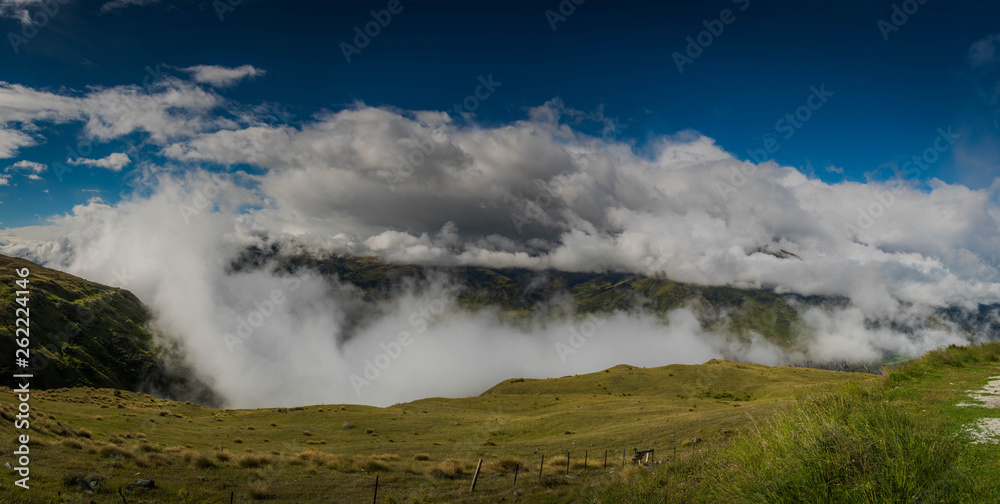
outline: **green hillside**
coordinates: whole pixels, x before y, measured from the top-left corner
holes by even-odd
[[[381,408],[352,405],[326,405],[248,410],[219,410],[127,392],[87,387],[32,393],[31,491],[0,486],[0,503],[120,502],[119,490],[128,503],[212,503],[265,501],[298,503],[371,502],[377,475],[380,503],[521,502],[530,503],[888,503],[993,503],[1000,499],[1000,468],[994,444],[971,444],[969,425],[999,417],[995,410],[965,406],[971,390],[982,388],[1000,370],[1000,343],[940,350],[880,376],[792,367],[770,367],[715,360],[696,366],[677,365],[647,369],[621,365],[598,373],[543,380],[508,379],[477,397],[457,399],[432,398]],[[0,439],[13,439],[14,405],[0,404]],[[631,464],[635,449],[655,449],[648,465]],[[475,492],[469,489],[480,458],[484,461]],[[6,448],[1,462],[17,463]]]
[[[631,460],[633,448],[654,448],[656,462],[671,458],[675,445],[682,455],[719,449],[733,433],[746,430],[757,419],[770,417],[802,398],[850,382],[872,382],[876,376],[801,368],[747,365],[726,361],[714,361],[698,366],[677,365],[647,369],[621,365],[599,373],[544,380],[509,379],[479,396],[462,399],[430,398],[384,408],[350,405],[327,405],[249,410],[219,410],[108,389],[74,388],[32,394],[32,408],[41,418],[32,424],[35,493],[1,495],[33,495],[47,498],[61,492],[68,502],[110,502],[121,485],[133,503],[225,502],[233,491],[238,502],[250,502],[255,495],[279,502],[370,502],[374,472],[379,475],[386,502],[453,502],[466,499],[477,459],[486,460],[475,495],[484,503],[512,496],[514,465],[520,463],[518,488],[524,502],[570,502],[613,480],[603,465],[605,450],[609,450],[609,469],[621,470],[622,449]],[[128,486],[140,477],[155,479],[157,489],[146,490]],[[6,421],[0,428],[0,438],[9,439],[15,432]],[[102,481],[91,494],[79,482]],[[13,417],[13,406],[0,406],[0,417]],[[547,458],[541,484],[538,470],[542,454]],[[570,451],[570,478],[565,477],[566,451]]]
[[[106,387],[127,390],[156,390],[169,395],[173,389],[203,390],[191,379],[182,377],[184,372],[170,372],[161,349],[157,348],[146,325],[150,315],[145,305],[128,291],[98,284],[20,259],[0,255],[0,356],[0,373],[7,376],[24,370],[15,366],[15,308],[21,308],[15,303],[16,279],[15,270],[29,267],[30,353],[30,368],[36,372],[32,383],[34,388],[52,388],[70,386]],[[205,392],[196,395],[202,400],[211,400]]]

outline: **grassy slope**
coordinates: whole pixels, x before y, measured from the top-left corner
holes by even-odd
[[[20,259],[0,256],[0,356],[0,373],[7,376],[14,372],[13,354],[15,346],[13,332],[15,309],[21,306],[14,304],[15,278],[14,270],[27,267],[29,272],[32,368],[40,370],[33,386],[41,388],[75,385],[85,385],[135,390],[142,379],[153,373],[158,365],[151,336],[144,327],[148,316],[145,308],[137,298],[127,291],[94,283]]]
[[[979,389],[1000,371],[1000,342],[970,347],[953,347],[933,352],[893,370],[869,385],[840,387],[809,399],[753,428],[722,449],[649,472],[633,472],[618,477],[597,499],[602,502],[639,503],[672,502],[803,502],[872,503],[877,502],[964,503],[991,503],[1000,501],[1000,467],[995,444],[972,445],[963,427],[980,418],[1000,418],[1000,411],[977,407],[960,407],[955,404],[969,401],[968,392]]]
[[[222,411],[125,392],[80,388],[33,393],[31,406],[45,418],[33,422],[33,491],[19,494],[0,487],[0,503],[31,495],[39,503],[59,492],[70,502],[112,502],[114,489],[137,480],[136,473],[155,479],[160,490],[130,490],[131,502],[185,502],[222,502],[231,491],[246,502],[255,493],[272,496],[278,502],[360,502],[370,499],[371,470],[379,471],[383,494],[401,502],[449,502],[467,498],[474,462],[481,457],[487,461],[475,495],[481,503],[512,497],[512,456],[525,463],[517,484],[523,502],[573,502],[607,485],[615,476],[598,469],[608,448],[612,467],[620,467],[622,449],[655,447],[658,461],[671,456],[671,440],[677,440],[681,456],[720,449],[724,444],[722,430],[745,431],[752,420],[769,418],[801,398],[852,381],[875,380],[873,376],[800,368],[751,365],[713,360],[700,366],[676,365],[650,369],[620,366],[598,373],[546,380],[507,380],[478,397],[462,399],[427,399],[385,408],[350,405],[276,409]],[[269,459],[258,467],[240,467],[240,458],[252,451]],[[78,480],[104,479],[94,496],[78,489]],[[560,476],[566,466],[556,466],[565,450],[571,450],[571,479]],[[538,461],[544,453],[548,462],[544,484],[538,484]],[[0,429],[5,442],[15,434],[9,423],[4,421]],[[589,471],[582,470],[583,450],[589,450]],[[413,460],[417,454],[426,454],[429,460]],[[258,465],[253,460],[243,459],[243,465]],[[497,467],[507,457],[508,468]],[[13,409],[4,405],[5,418]],[[705,441],[691,444],[695,436]]]

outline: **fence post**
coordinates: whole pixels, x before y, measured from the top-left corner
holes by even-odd
[[[567,462],[566,475],[569,475],[570,467],[570,452],[571,451],[567,450]]]
[[[234,491],[231,491],[231,493],[230,504],[233,504],[234,500]]]
[[[479,459],[479,460],[475,474],[472,482],[470,491],[473,492],[475,491],[475,488],[483,461],[483,459]]]
[[[377,504],[377,496],[378,488],[379,476],[380,475],[376,474],[374,489],[373,504]]]
[[[604,458],[604,462],[603,466],[605,470],[607,467],[607,459],[608,451],[609,450],[605,449]]]
[[[588,454],[588,450],[585,450],[584,471],[585,470],[587,469]]]
[[[519,462],[517,462],[515,468],[514,483],[514,487],[516,487],[517,480],[519,471]]]
[[[625,465],[626,453],[626,449],[623,449],[622,462],[622,466],[624,469]]]
[[[539,482],[543,481],[542,480],[542,473],[544,466],[544,453],[541,457],[541,460],[539,472]]]

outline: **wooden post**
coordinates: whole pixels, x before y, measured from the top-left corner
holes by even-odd
[[[585,471],[587,468],[588,454],[588,450],[585,450],[585,454],[584,469]]]
[[[234,491],[231,491],[231,493],[230,504],[233,504],[234,500]]]
[[[123,487],[119,487],[118,492],[123,504],[128,504],[126,499],[123,493],[122,488]]]
[[[479,459],[479,460],[476,471],[475,472],[470,491],[474,492],[475,488],[483,461],[483,459]]]
[[[569,475],[570,465],[570,453],[568,449],[567,452],[567,462],[566,475]]]
[[[376,474],[374,489],[373,504],[377,504],[377,496],[378,488],[379,476],[380,475]]]
[[[539,472],[539,482],[541,482],[542,478],[542,473],[544,465],[544,453],[541,457],[541,460]]]
[[[609,450],[605,449],[604,458],[604,462],[603,466],[605,470],[607,467],[607,459],[608,451]]]
[[[519,462],[517,462],[515,468],[514,483],[514,487],[516,487],[517,479],[519,471]]]
[[[623,469],[625,467],[626,453],[626,449],[623,449],[622,464]]]

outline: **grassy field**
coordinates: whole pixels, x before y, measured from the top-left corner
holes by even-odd
[[[613,482],[621,469],[622,450],[654,448],[657,463],[672,458],[674,445],[681,459],[718,450],[732,437],[794,405],[799,400],[848,382],[873,381],[875,376],[788,367],[768,367],[713,360],[700,366],[677,365],[651,369],[620,366],[598,373],[547,380],[507,380],[478,397],[462,399],[427,399],[385,408],[327,405],[285,409],[217,410],[108,389],[74,388],[32,393],[31,491],[0,487],[0,502],[121,502],[116,492],[122,486],[129,503],[227,502],[232,492],[236,502],[271,499],[280,502],[371,502],[375,473],[380,477],[379,502],[445,502],[464,501],[581,502]],[[2,408],[3,461],[12,463],[13,407],[6,401]],[[474,495],[468,489],[479,458],[485,461]],[[129,486],[140,479],[154,479],[155,490]],[[547,462],[540,482],[538,473],[542,454]],[[609,450],[608,471],[603,468],[605,450]],[[519,467],[517,487],[513,481],[514,467]],[[566,477],[566,451],[571,465]]]
[[[998,373],[999,344],[938,351],[880,376],[788,367],[769,367],[722,361],[648,369],[620,366],[598,373],[546,380],[510,379],[475,398],[429,399],[384,408],[332,405],[256,410],[218,410],[108,389],[75,388],[32,393],[31,491],[10,488],[13,472],[0,489],[0,502],[120,502],[119,488],[129,503],[228,502],[231,494],[236,502],[372,502],[375,476],[379,476],[379,502],[998,502],[1000,471],[995,445],[971,445],[963,427],[981,417],[1000,416],[995,410],[955,406]],[[13,406],[2,405],[3,461],[13,463]],[[622,467],[622,450],[630,460],[634,449],[655,448],[652,465]],[[474,494],[469,489],[478,459],[485,460]],[[154,479],[155,489],[133,486],[140,479]],[[539,465],[544,454],[546,463],[539,479]]]

